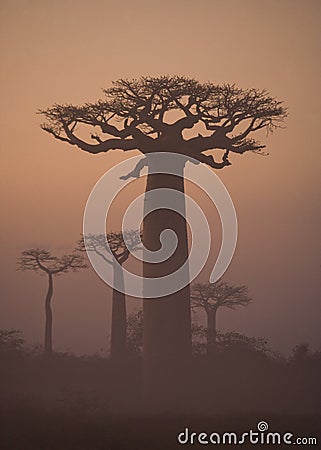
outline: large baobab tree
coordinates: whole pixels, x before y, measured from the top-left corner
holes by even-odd
[[[52,332],[53,320],[51,302],[53,295],[53,281],[54,277],[73,271],[77,271],[87,267],[81,255],[75,252],[61,256],[62,257],[53,256],[48,250],[35,248],[35,249],[24,250],[18,260],[18,269],[24,271],[31,270],[45,274],[48,278],[48,288],[45,300],[45,323],[44,346],[44,350],[45,354],[50,355],[53,349],[52,344]]]
[[[124,287],[124,277],[122,267],[129,257],[131,252],[139,249],[140,239],[139,231],[129,230],[123,232],[109,232],[106,236],[103,234],[95,234],[88,235],[82,238],[79,243],[79,249],[82,251],[86,250],[94,252],[102,258],[113,270],[113,274],[115,281],[114,285],[116,285]],[[112,360],[117,362],[122,360],[126,356],[127,350],[127,343],[126,330],[127,326],[126,317],[126,301],[125,294],[113,288],[112,301],[111,340],[110,342],[111,356]]]
[[[231,164],[229,157],[234,153],[239,155],[248,152],[258,153],[265,147],[251,136],[261,130],[272,131],[281,124],[286,114],[281,102],[270,96],[265,90],[252,89],[241,89],[231,84],[217,85],[210,83],[201,83],[194,79],[181,76],[158,76],[128,80],[124,78],[114,82],[113,86],[104,90],[104,98],[93,103],[86,103],[82,105],[58,104],[40,112],[46,118],[41,128],[57,139],[91,154],[96,154],[116,149],[127,151],[136,149],[146,155],[146,159],[129,175],[138,177],[143,164],[148,165],[148,154],[156,152],[173,152],[182,154],[216,169],[222,169]],[[165,297],[144,300],[144,352],[145,375],[147,379],[173,377],[173,373],[186,361],[191,353],[190,289],[188,285],[179,291]],[[157,278],[171,273],[183,264],[188,257],[186,220],[173,210],[157,210],[145,217],[143,227],[143,242],[149,250],[158,250],[160,246],[159,236],[163,230],[171,228],[178,236],[178,245],[174,254],[167,261],[157,264],[144,263],[144,276]],[[184,194],[184,162],[175,170],[180,176],[163,173],[151,173],[151,166],[147,176],[146,195],[156,188],[172,188]],[[184,196],[179,209],[184,212]],[[213,153],[205,155],[206,150]],[[161,167],[164,160],[159,160]]]
[[[191,303],[193,309],[201,308],[205,311],[207,322],[207,352],[210,353],[214,351],[216,347],[217,333],[217,315],[218,309],[223,307],[233,309],[239,306],[247,306],[252,300],[248,293],[247,287],[243,285],[239,286],[232,285],[222,281],[211,284],[195,283],[192,288]]]

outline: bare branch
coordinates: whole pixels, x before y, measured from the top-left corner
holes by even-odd
[[[232,285],[219,281],[212,284],[206,284],[198,283],[192,286],[191,303],[193,308],[202,308],[207,311],[221,307],[225,307],[233,309],[238,306],[247,306],[252,300],[248,293],[247,287],[243,285],[239,286]]]
[[[34,248],[35,249],[24,250],[18,260],[18,269],[23,271],[27,270],[42,271],[48,274],[57,275],[71,271],[76,271],[87,267],[81,255],[76,252],[62,256],[62,257],[53,256],[49,251],[44,249]]]
[[[118,262],[121,265],[127,260],[131,252],[138,250],[140,247],[141,240],[139,231],[133,230],[128,230],[123,233],[119,232],[109,232],[107,235],[103,234],[91,234],[81,238],[78,244],[78,249],[81,251],[92,251],[99,255],[106,263],[111,264],[113,263],[113,256]]]
[[[241,154],[248,151],[258,152],[266,146],[249,136],[259,130],[264,129],[268,132],[280,127],[286,115],[286,111],[281,102],[270,96],[265,90],[251,89],[241,89],[231,84],[217,85],[210,83],[201,83],[191,78],[179,76],[162,76],[158,77],[142,77],[138,79],[121,79],[114,82],[112,87],[104,90],[105,98],[94,103],[86,103],[81,106],[55,104],[50,109],[39,111],[47,119],[41,128],[57,139],[78,147],[87,152],[95,154],[119,148],[124,151],[137,149],[146,154],[157,151],[171,151],[174,147],[181,153],[190,156],[215,168],[220,169],[230,164],[226,157],[223,161],[217,163],[212,157],[204,157],[203,151],[221,149],[225,151]],[[202,124],[210,134],[206,136],[196,135],[186,140],[182,137],[185,129],[193,129],[196,124]],[[76,135],[77,124],[89,129],[88,139],[82,139]],[[180,117],[174,122],[166,121],[167,113],[172,111],[180,112]],[[96,133],[95,127],[99,127],[102,133],[110,136],[105,139]]]

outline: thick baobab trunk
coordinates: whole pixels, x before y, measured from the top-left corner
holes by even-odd
[[[126,327],[126,303],[125,294],[114,289],[113,288],[112,301],[112,313],[111,336],[111,358],[115,361],[119,361],[123,359],[126,355],[127,348]],[[116,281],[113,285],[124,286],[124,280],[123,271],[122,267],[117,264],[114,264],[114,278],[117,279],[117,284]]]
[[[52,325],[53,321],[52,316],[51,301],[53,293],[53,275],[52,273],[48,273],[48,289],[45,302],[45,327],[44,346],[44,350],[45,354],[49,355],[52,354]]]
[[[166,402],[171,394],[171,390],[181,387],[184,380],[184,371],[191,355],[191,329],[190,292],[189,283],[185,288],[164,297],[144,298],[143,311],[144,326],[143,331],[143,364],[145,391],[150,400],[154,402],[158,400]],[[149,214],[144,218],[143,229],[143,243],[151,252],[160,249],[160,235],[163,230],[170,229],[176,233],[178,240],[178,245],[176,251],[168,260],[161,263],[143,263],[144,277],[158,278],[174,272],[184,264],[188,257],[187,227],[185,218],[174,211],[167,209],[160,209]],[[158,207],[148,196],[153,189],[168,188],[184,193],[184,181],[183,177],[184,165],[180,162],[178,169],[181,177],[167,174],[149,174],[147,180],[145,202],[145,214],[148,207],[148,202],[153,202],[153,207]],[[177,204],[177,209],[185,212],[185,200],[183,195],[180,200],[181,204]],[[183,276],[189,281],[188,265],[187,269]]]
[[[207,354],[211,354],[215,353],[217,345],[217,330],[216,326],[217,308],[212,308],[207,311]]]

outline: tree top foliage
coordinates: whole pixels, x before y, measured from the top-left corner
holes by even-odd
[[[109,264],[113,264],[112,255],[118,262],[121,266],[129,257],[131,252],[135,251],[140,249],[141,237],[139,230],[126,230],[123,232],[110,232],[106,234],[89,234],[81,238],[78,243],[78,249],[81,251],[92,251],[99,255],[103,260]]]
[[[238,306],[247,306],[252,300],[248,293],[248,288],[244,285],[238,286],[221,281],[216,281],[218,282],[205,284],[201,283],[197,283],[192,286],[191,303],[193,308],[202,308],[206,311],[220,307],[225,307],[233,309]]]
[[[82,256],[75,252],[61,256],[62,257],[53,256],[48,250],[36,248],[33,248],[22,252],[18,260],[18,270],[26,271],[27,270],[42,271],[48,274],[54,275],[58,275],[63,273],[67,273],[71,271],[76,271],[87,267]]]
[[[153,152],[166,151],[181,153],[206,163],[215,168],[221,168],[230,164],[228,157],[229,152],[242,154],[247,151],[259,152],[266,146],[249,136],[253,132],[264,129],[269,133],[281,125],[287,113],[281,102],[269,95],[265,90],[252,89],[242,89],[233,84],[217,85],[209,82],[201,83],[195,79],[181,76],[162,76],[158,77],[142,77],[138,79],[121,79],[113,82],[112,87],[103,90],[104,98],[92,103],[86,103],[82,105],[55,104],[50,108],[39,111],[47,120],[41,125],[43,130],[51,134],[57,139],[79,147],[83,150],[94,154],[114,149],[131,150],[139,149],[144,154]],[[221,149],[225,151],[222,161],[217,162],[210,156],[204,156],[203,151]],[[80,138],[78,131],[83,126],[88,127],[88,139]],[[183,131],[195,127],[195,135],[189,138],[184,138]]]

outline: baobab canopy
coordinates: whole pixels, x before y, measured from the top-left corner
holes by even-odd
[[[259,152],[266,146],[250,136],[253,132],[264,129],[272,131],[281,125],[286,115],[286,111],[281,102],[270,96],[265,90],[252,89],[241,89],[233,84],[216,85],[210,82],[201,83],[194,79],[180,76],[168,76],[152,77],[148,76],[130,80],[123,79],[113,82],[113,86],[103,90],[104,98],[93,103],[86,103],[82,105],[56,104],[46,110],[39,111],[47,118],[41,127],[57,139],[78,147],[87,152],[95,154],[115,149],[130,150],[139,150],[144,153],[169,151],[184,154],[218,169],[230,165],[229,152],[241,154],[248,151]],[[218,149],[225,150],[218,161],[211,155],[204,156],[203,152]],[[78,131],[87,126],[87,138],[80,137]],[[184,136],[183,131],[193,129],[190,137]]]

